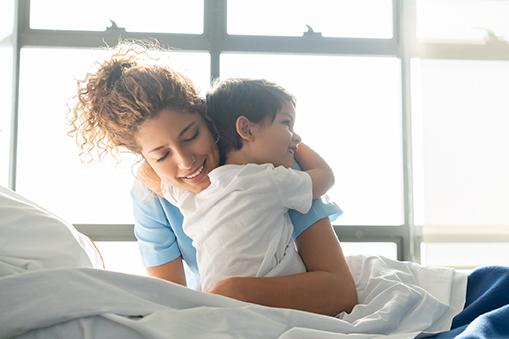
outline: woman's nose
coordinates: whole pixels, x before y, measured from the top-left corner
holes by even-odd
[[[181,169],[191,169],[194,165],[196,161],[196,157],[193,155],[181,150],[182,151],[176,151],[175,154],[175,158],[177,162],[178,167]]]

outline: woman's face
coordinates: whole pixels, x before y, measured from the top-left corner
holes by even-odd
[[[161,179],[166,181],[172,185],[191,192],[197,193],[207,188],[210,184],[208,173],[219,165],[219,154],[217,144],[206,123],[200,114],[164,109],[154,118],[143,123],[138,130],[136,137],[137,144],[141,147],[141,153]]]

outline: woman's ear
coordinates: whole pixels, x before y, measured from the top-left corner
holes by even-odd
[[[254,139],[253,124],[247,117],[243,116],[239,116],[236,121],[235,126],[236,127],[236,131],[242,140],[243,141],[253,141]]]

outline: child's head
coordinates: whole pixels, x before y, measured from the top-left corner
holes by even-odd
[[[207,104],[208,114],[216,126],[220,137],[220,146],[228,161],[229,155],[240,152],[245,156],[246,162],[263,163],[269,163],[290,167],[293,162],[293,155],[300,140],[299,136],[293,132],[293,128],[295,117],[295,98],[282,87],[274,83],[261,79],[233,78],[217,82],[207,94]]]

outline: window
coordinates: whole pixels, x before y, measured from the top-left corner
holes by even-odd
[[[130,242],[122,241],[96,241],[95,244],[100,252],[104,263],[105,269],[120,272],[146,276],[147,274],[146,270],[143,266],[136,242],[128,241]]]
[[[508,90],[509,62],[497,60],[413,59],[412,64],[412,109],[414,156],[413,166],[414,172],[415,222],[422,230],[421,259],[424,264],[446,265],[469,269],[479,265],[509,264],[502,253],[506,253],[509,242],[509,214],[506,207],[509,202],[509,159],[506,155],[508,142],[506,128],[509,124],[509,109]]]
[[[119,38],[156,39],[164,46],[170,46],[175,50],[167,55],[172,66],[184,71],[205,93],[212,79],[234,76],[263,77],[281,84],[297,97],[297,131],[330,162],[336,173],[336,184],[329,195],[345,212],[334,224],[347,254],[368,253],[438,265],[448,265],[469,269],[478,264],[508,264],[498,253],[506,253],[509,242],[509,159],[507,155],[509,114],[509,2],[493,0],[285,0],[275,1],[207,0],[174,1],[150,0],[140,7],[135,1],[119,1],[74,3],[51,0],[9,0],[0,3],[0,72],[0,106],[0,134],[0,184],[13,188],[99,239],[109,268],[132,272],[140,268],[136,249],[132,232],[132,213],[129,193],[135,156],[123,154],[119,165],[112,158],[100,163],[80,164],[75,142],[66,135],[67,103],[74,94],[75,82],[104,55],[103,47],[116,44]],[[118,260],[121,252],[137,263],[134,270]],[[104,30],[114,23],[125,30]],[[19,7],[18,20],[14,20],[15,6]],[[22,34],[12,34],[14,24]],[[99,237],[98,227],[108,230]],[[11,164],[10,153],[17,155]]]
[[[387,0],[281,0],[277,1],[263,0],[228,0],[228,33],[240,35],[262,35],[301,36],[307,29],[307,24],[316,32],[328,37],[383,38],[387,39],[392,38],[392,1]]]
[[[481,42],[486,39],[491,39],[496,38],[509,40],[509,23],[507,19],[509,15],[509,2],[496,0],[417,0],[417,38],[422,40],[435,41],[454,41],[458,42],[475,41]]]
[[[112,19],[118,27],[124,28],[130,32],[154,32],[187,33],[201,34],[203,30],[203,1],[197,0],[180,1],[176,0],[145,0],[141,6],[139,1],[129,0],[112,0],[108,1],[94,0],[75,2],[52,0],[30,0],[30,27],[34,29],[63,30],[103,31],[108,27],[112,26]]]
[[[304,142],[317,149],[333,168],[336,174],[336,184],[329,193],[330,197],[342,207],[344,214],[337,220],[337,224],[358,225],[401,225],[403,221],[402,172],[400,64],[398,58],[380,57],[354,57],[236,54],[225,53],[221,57],[221,77],[226,78],[234,76],[267,78],[282,85],[297,97],[297,112],[295,129],[301,136]]]
[[[416,223],[420,225],[456,225],[461,228],[485,225],[509,225],[509,212],[507,208],[509,201],[509,158],[507,148],[509,141],[507,130],[509,123],[509,61],[437,60],[413,60],[412,71],[414,78],[413,88],[415,89],[413,111],[415,151],[414,158],[421,161],[413,163],[416,171],[414,188],[415,196],[422,199],[416,206]]]
[[[123,155],[119,162],[109,156],[100,162],[89,164],[82,164],[78,156],[79,151],[74,140],[67,135],[69,128],[66,118],[68,114],[67,105],[75,94],[76,86],[76,79],[81,79],[96,61],[107,56],[102,50],[92,50],[32,48],[24,48],[21,52],[20,94],[18,140],[17,190],[72,223],[85,224],[103,223],[109,224],[133,223],[129,190],[134,179],[133,167],[139,159],[129,154]],[[209,57],[206,53],[181,52],[168,55],[169,62],[195,80],[200,88],[208,87]]]
[[[14,0],[10,0],[0,2],[0,74],[2,75],[0,78],[0,185],[8,186],[9,178],[9,164],[11,137],[11,124],[13,96],[12,90],[14,70],[13,71],[14,41],[13,33],[14,23]]]
[[[0,77],[0,112],[3,112],[0,115],[0,185],[8,186],[9,161],[11,136],[12,88],[12,82],[13,50],[12,46],[0,45],[0,73],[7,76]]]
[[[509,253],[509,242],[495,243],[479,243],[475,242],[453,243],[440,243],[426,242],[422,244],[421,254],[423,259],[422,262],[425,265],[444,265],[469,270],[482,265],[509,265],[509,258],[504,254]]]
[[[2,20],[0,22],[0,41],[5,42],[9,38],[10,38],[13,32],[14,24],[14,15],[15,17],[14,8],[14,0],[7,0],[1,2],[0,7],[0,11]]]
[[[379,255],[395,260],[397,259],[397,247],[395,243],[385,242],[342,242],[341,246],[345,256],[354,255]]]

